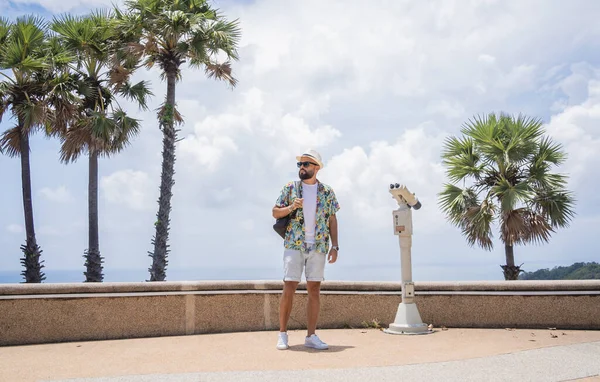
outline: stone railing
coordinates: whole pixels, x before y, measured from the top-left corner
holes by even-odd
[[[278,306],[283,282],[267,281],[225,281],[220,282],[186,282],[71,284],[0,284],[0,345],[11,345],[71,341],[183,335],[239,331],[278,330]],[[415,282],[416,302],[424,322],[438,327],[521,328],[600,329],[600,280],[576,281],[452,282]],[[326,281],[322,287],[320,328],[360,327],[375,320],[385,326],[393,321],[400,298],[400,284],[385,282],[340,282]],[[306,296],[304,284],[300,284],[290,322],[290,329],[305,328]]]

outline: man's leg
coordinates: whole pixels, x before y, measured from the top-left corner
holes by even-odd
[[[321,282],[313,281],[308,281],[307,284],[308,299],[307,312],[307,319],[308,323],[307,330],[307,337],[309,337],[315,333],[319,314],[320,310],[320,290]]]
[[[280,332],[287,332],[287,326],[290,316],[293,303],[294,294],[299,283],[295,281],[284,281],[284,286],[282,296],[280,302],[280,309],[279,313],[280,325]]]
[[[320,310],[320,291],[321,283],[324,279],[325,255],[317,252],[312,252],[309,256],[306,265],[307,290],[308,294],[307,317],[307,336],[305,339],[305,346],[311,348],[322,350],[328,349],[328,345],[322,341],[320,339],[315,333]]]
[[[286,249],[284,252],[284,286],[280,302],[279,319],[280,317],[280,329],[278,337],[277,349],[284,350],[289,348],[288,341],[287,327],[292,308],[293,300],[296,289],[301,279],[304,266],[302,252],[295,250],[290,250]]]
[[[306,264],[306,274],[308,298],[307,311],[307,337],[310,337],[315,334],[320,311],[320,291],[321,283],[324,279],[325,255],[314,250],[309,253]]]

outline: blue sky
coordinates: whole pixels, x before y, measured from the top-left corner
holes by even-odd
[[[557,171],[570,174],[569,187],[577,194],[577,215],[570,228],[557,232],[548,244],[515,248],[516,262],[528,270],[599,259],[594,240],[600,223],[597,170],[600,164],[600,26],[597,22],[600,6],[597,1],[563,1],[370,2],[368,18],[362,1],[304,1],[259,0],[250,2],[214,2],[231,18],[240,18],[243,32],[239,61],[233,66],[240,85],[234,90],[204,78],[202,71],[185,70],[177,89],[178,105],[186,120],[178,146],[172,218],[170,266],[174,279],[192,277],[281,279],[282,242],[272,230],[271,208],[283,184],[297,176],[294,155],[312,146],[321,152],[326,166],[319,178],[334,188],[340,202],[340,261],[326,269],[327,280],[397,280],[400,274],[398,241],[391,233],[391,212],[395,206],[386,189],[389,182],[405,183],[421,200],[424,208],[414,213],[413,274],[415,280],[500,280],[503,249],[498,241],[492,253],[468,246],[458,230],[447,223],[437,206],[436,196],[445,180],[439,157],[444,138],[458,132],[463,122],[474,115],[494,111],[522,113],[543,119],[549,134],[565,147],[570,159]],[[153,111],[163,100],[165,88],[156,70],[137,72],[136,79],[151,80],[154,93],[149,113],[130,107],[130,113],[143,120],[143,130],[126,152],[100,162],[100,239],[108,278],[117,279],[130,271],[145,278],[159,186],[161,139]],[[82,255],[87,243],[87,167],[86,160],[67,166],[58,163],[58,142],[37,136],[32,139],[32,175],[36,229],[49,275],[64,271],[83,271]],[[0,272],[19,272],[19,247],[24,240],[19,163],[17,158],[0,157],[0,172],[4,181],[0,203]],[[46,18],[61,12],[81,12],[111,3],[78,1],[0,2],[3,15],[12,18],[31,12],[41,12]],[[3,120],[0,130],[10,127],[10,121]]]

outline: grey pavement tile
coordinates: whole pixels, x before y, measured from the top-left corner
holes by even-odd
[[[482,381],[499,382],[503,381],[542,382],[564,381],[600,375],[600,342],[587,343],[543,348],[493,356],[455,361],[382,367],[339,369],[295,370],[285,371],[255,371],[215,372],[180,374],[144,375],[96,378],[71,379],[60,382],[223,382],[227,381],[244,382],[277,382],[281,381],[292,382],[317,381],[338,382],[369,381]]]

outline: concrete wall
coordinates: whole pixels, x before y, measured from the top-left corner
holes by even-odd
[[[53,284],[26,285],[22,284],[0,284],[0,345],[11,345],[69,341],[179,335],[237,331],[276,330],[278,326],[278,307],[282,282],[243,281],[239,282],[173,282],[151,283]],[[589,329],[600,329],[600,281],[556,281],[548,282],[519,281],[515,282],[481,282],[415,283],[416,302],[424,322],[446,327],[485,327]],[[325,282],[323,287],[319,328],[362,327],[363,322],[377,320],[385,326],[393,321],[400,299],[400,283],[360,282]],[[290,324],[291,329],[305,328],[306,287],[301,283],[295,301]]]

